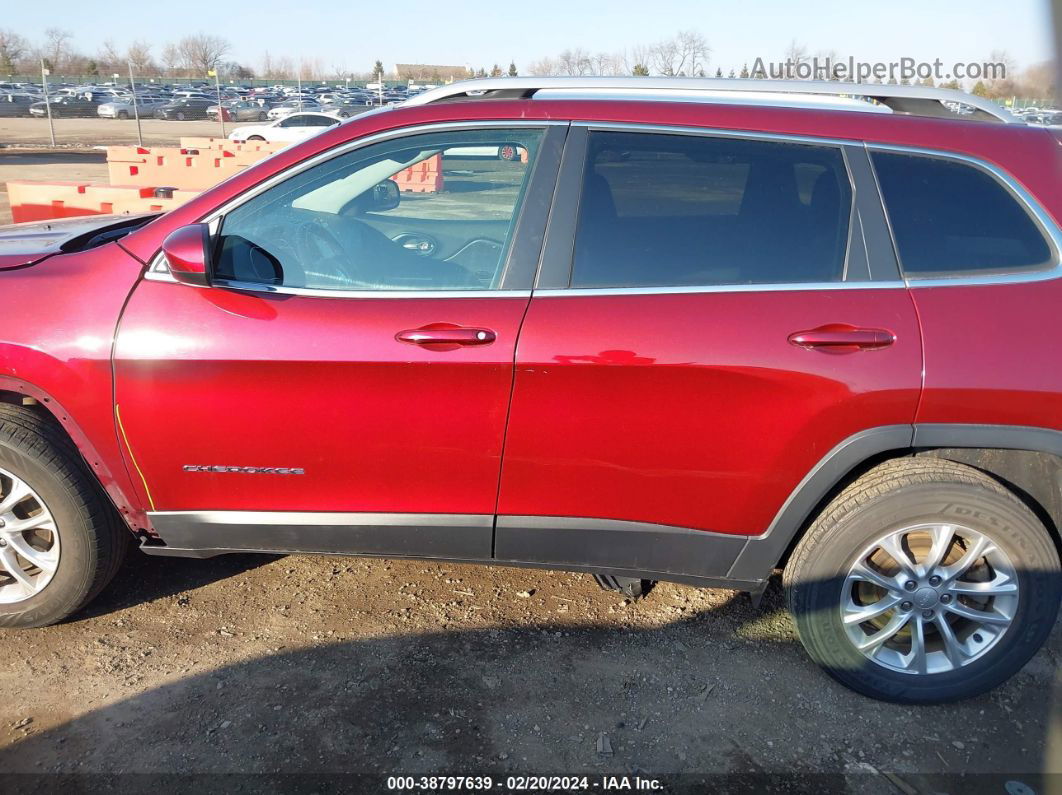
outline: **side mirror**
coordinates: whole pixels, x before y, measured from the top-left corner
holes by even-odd
[[[368,211],[373,212],[387,211],[397,208],[401,201],[401,193],[397,183],[390,179],[386,179],[376,185],[369,191],[370,201]]]
[[[210,241],[208,225],[201,223],[197,223],[178,228],[167,236],[162,245],[162,250],[171,274],[177,282],[195,286],[209,286],[209,261]]]

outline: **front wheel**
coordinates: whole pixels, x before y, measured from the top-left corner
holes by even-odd
[[[118,116],[119,119],[126,120],[129,118],[129,114],[127,111],[121,110],[123,111],[119,111]]]
[[[0,627],[38,627],[58,622],[90,601],[113,578],[128,546],[129,534],[120,525],[118,517],[87,470],[79,454],[55,422],[21,406],[0,403]]]
[[[499,158],[505,161],[514,161],[520,158],[519,149],[515,144],[505,144],[501,146],[500,145],[498,154]]]
[[[257,135],[251,135],[245,140],[250,141],[259,141],[264,142],[265,140],[263,136]]]
[[[260,112],[257,117],[259,121],[263,122],[267,121],[268,117],[268,116],[266,112]]]
[[[794,550],[784,573],[787,600],[801,640],[812,658],[839,682],[868,696],[898,703],[941,703],[975,696],[998,686],[1020,670],[1041,647],[1054,626],[1062,590],[1058,552],[1046,528],[1029,507],[992,478],[969,466],[933,458],[905,458],[881,464],[848,486],[823,511]]]
[[[178,120],[185,120],[186,116],[183,112],[177,112],[174,117]]]

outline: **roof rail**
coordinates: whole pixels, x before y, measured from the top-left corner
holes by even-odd
[[[406,105],[422,105],[449,100],[507,99],[530,99],[538,92],[568,91],[605,94],[612,92],[645,94],[645,98],[675,98],[675,94],[704,92],[706,101],[714,93],[722,95],[744,92],[761,95],[772,94],[798,101],[800,95],[863,97],[871,99],[898,113],[936,117],[955,118],[959,104],[972,110],[964,118],[1019,124],[1024,123],[994,101],[957,90],[915,85],[889,85],[819,81],[715,78],[627,77],[501,77],[465,80],[426,91],[402,103]]]

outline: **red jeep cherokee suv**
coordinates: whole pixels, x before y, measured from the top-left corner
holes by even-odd
[[[1062,291],[1062,147],[1055,132],[1027,127],[984,99],[923,87],[799,83],[514,78],[476,81],[432,90],[392,110],[364,114],[273,156],[164,216],[17,225],[0,230],[4,314],[0,326],[0,626],[33,627],[61,620],[99,592],[119,566],[131,530],[147,554],[200,557],[235,551],[327,553],[472,561],[584,571],[634,595],[652,579],[742,589],[758,596],[778,567],[802,639],[813,659],[844,684],[870,696],[902,702],[939,702],[982,693],[1019,671],[1052,631],[1060,600],[1059,527],[1062,522],[1062,383],[1057,352]]]

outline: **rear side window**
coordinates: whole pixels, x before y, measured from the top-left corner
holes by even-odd
[[[834,147],[710,137],[649,133],[591,132],[579,211],[571,287],[703,286],[755,284],[832,282],[843,280],[852,202],[851,184],[840,149]]]
[[[917,277],[957,276],[974,273],[1003,273],[1045,269],[1051,265],[1051,248],[1027,210],[1008,189],[988,173],[972,165],[938,157],[878,152],[873,152],[872,157],[905,275]]]

